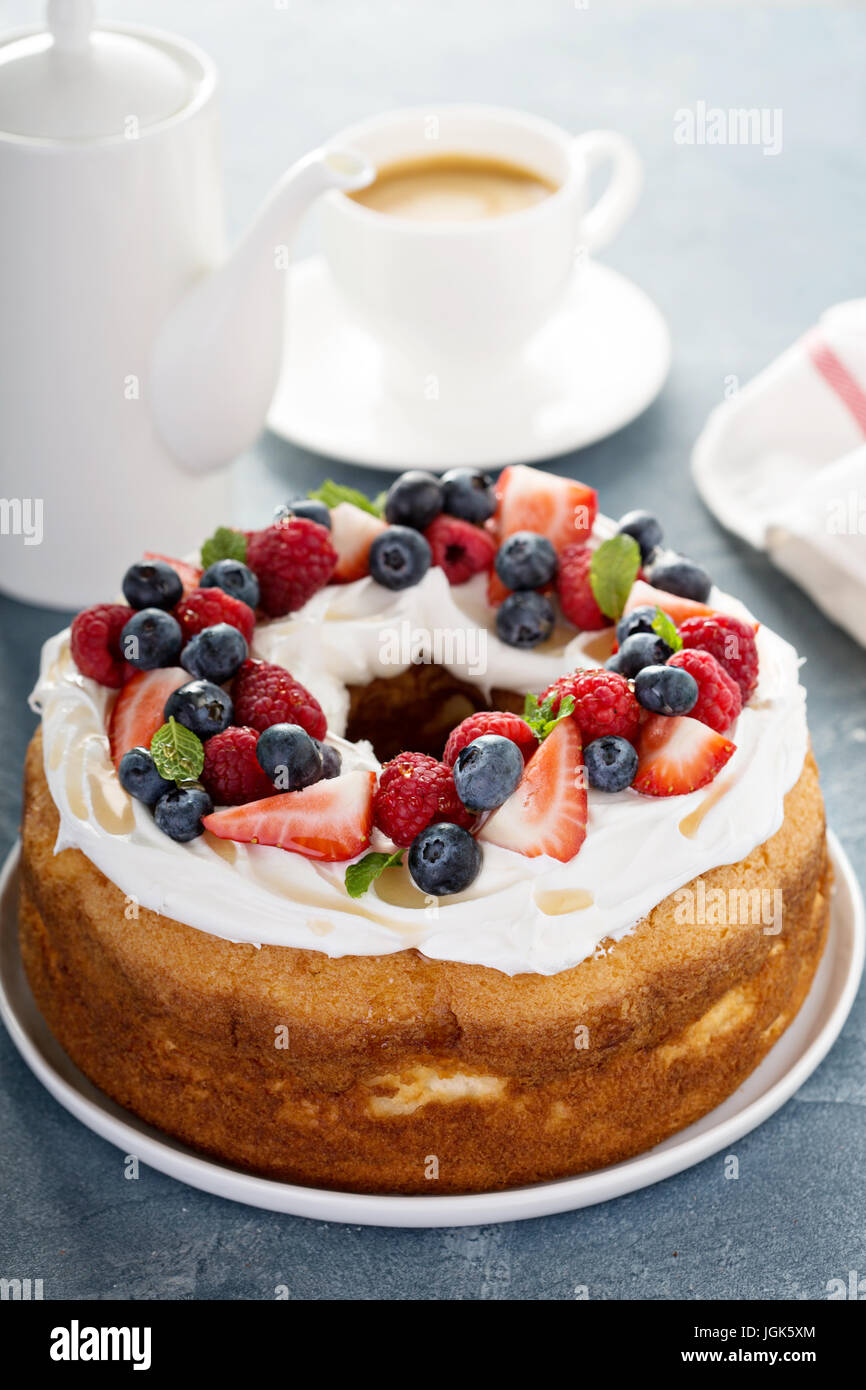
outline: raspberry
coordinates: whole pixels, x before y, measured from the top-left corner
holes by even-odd
[[[443,755],[443,763],[452,768],[458,754],[468,743],[485,734],[495,734],[508,738],[519,746],[526,760],[538,746],[538,740],[526,721],[516,714],[499,711],[482,711],[466,717],[450,734]]]
[[[331,543],[328,530],[323,526],[304,517],[290,516],[262,530],[248,533],[246,562],[259,580],[261,607],[268,616],[278,617],[299,609],[328,582],[338,561],[338,555]]]
[[[698,685],[699,691],[697,703],[689,712],[690,716],[704,723],[719,733],[724,733],[741,712],[742,702],[739,686],[709,651],[692,648],[684,648],[669,658],[667,664],[683,668],[693,676]]]
[[[591,589],[589,571],[593,552],[583,544],[570,544],[560,553],[557,580],[557,590],[562,611],[565,617],[578,628],[585,631],[599,630],[610,625],[610,621],[600,610]]]
[[[456,823],[467,829],[474,823],[474,817],[462,806],[455,789],[451,769],[425,753],[403,752],[383,767],[374,799],[374,824],[398,846],[408,847],[417,835],[430,824],[445,821]]]
[[[320,739],[324,737],[327,729],[326,718],[317,700],[283,668],[266,662],[249,659],[243,663],[232,685],[234,716],[238,724],[248,726],[260,732],[277,723],[292,723],[300,725],[312,737]]]
[[[543,693],[542,701],[552,696],[554,714],[558,711],[562,696],[571,695],[574,700],[573,718],[581,729],[584,745],[604,735],[617,735],[634,742],[641,722],[641,709],[633,692],[626,679],[620,674],[600,669],[582,669],[561,677]]]
[[[488,532],[460,518],[441,514],[426,529],[424,534],[431,547],[433,564],[443,569],[450,584],[459,586],[474,575],[491,568],[496,554],[496,544]]]
[[[710,652],[729,675],[737,682],[745,706],[755,689],[758,681],[758,653],[753,629],[751,625],[735,617],[716,611],[712,615],[689,618],[678,629],[685,648],[696,648]]]
[[[86,609],[77,615],[71,626],[71,654],[81,673],[107,687],[118,689],[124,684],[129,668],[123,657],[120,645],[121,630],[133,615],[133,610],[126,605],[112,604],[99,604]]]
[[[200,779],[216,805],[237,805],[274,795],[274,788],[257,761],[256,754],[258,733],[254,728],[232,726],[207,740],[204,746],[204,766]]]
[[[251,642],[255,625],[255,614],[249,606],[220,589],[215,588],[196,588],[182,598],[173,611],[175,617],[181,625],[184,643],[188,642],[192,636],[206,628],[221,623],[227,623],[241,632],[248,644]]]

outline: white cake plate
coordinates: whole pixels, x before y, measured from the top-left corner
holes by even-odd
[[[670,366],[670,336],[664,317],[648,296],[625,276],[592,261],[577,265],[560,307],[526,350],[520,369],[490,395],[469,405],[450,404],[446,394],[431,402],[420,389],[416,397],[398,396],[387,388],[379,345],[348,317],[323,259],[316,256],[293,265],[289,275],[283,368],[268,415],[269,428],[290,441],[329,457],[400,472],[412,466],[441,471],[457,465],[492,467],[543,460],[595,442],[629,423],[658,396]]]
[[[833,833],[828,836],[836,880],[827,947],[808,996],[797,1017],[756,1070],[728,1100],[694,1124],[644,1154],[623,1163],[577,1177],[481,1195],[380,1196],[314,1189],[254,1176],[201,1155],[134,1117],[93,1086],[64,1053],[38,1012],[21,965],[17,928],[18,845],[9,854],[0,877],[0,1015],[24,1060],[55,1099],[93,1131],[146,1164],[203,1191],[260,1208],[320,1220],[395,1227],[463,1226],[530,1218],[583,1208],[642,1188],[681,1171],[730,1146],[769,1117],[787,1101],[822,1061],[840,1032],[854,1000],[862,973],[866,934],[863,899],[849,861]]]

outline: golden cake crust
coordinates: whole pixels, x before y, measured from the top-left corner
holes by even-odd
[[[357,1191],[406,1192],[482,1191],[585,1171],[641,1152],[709,1111],[740,1084],[792,1020],[808,990],[823,947],[829,916],[829,876],[821,794],[812,754],[785,802],[785,820],[778,833],[739,863],[703,874],[704,890],[782,892],[781,931],[762,924],[717,926],[685,924],[672,894],[633,933],[605,952],[555,976],[507,976],[486,967],[428,960],[414,949],[387,956],[330,959],[320,952],[233,944],[134,906],[78,849],[53,854],[59,820],[43,773],[41,739],[37,733],[26,756],[22,839],[21,943],[24,962],[37,1002],[56,1037],[83,1071],[114,1099],[156,1126],[205,1152],[272,1177]]]

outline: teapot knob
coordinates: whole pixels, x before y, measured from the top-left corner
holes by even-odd
[[[94,19],[94,6],[91,0],[48,0],[47,9],[48,26],[53,36],[55,50],[66,53],[84,52],[88,47]]]

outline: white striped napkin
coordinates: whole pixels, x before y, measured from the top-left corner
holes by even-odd
[[[750,382],[713,411],[693,450],[692,470],[700,495],[721,522],[755,546],[767,550],[774,562],[804,588],[827,615],[866,645],[866,298],[836,305],[824,314],[819,323]]]

